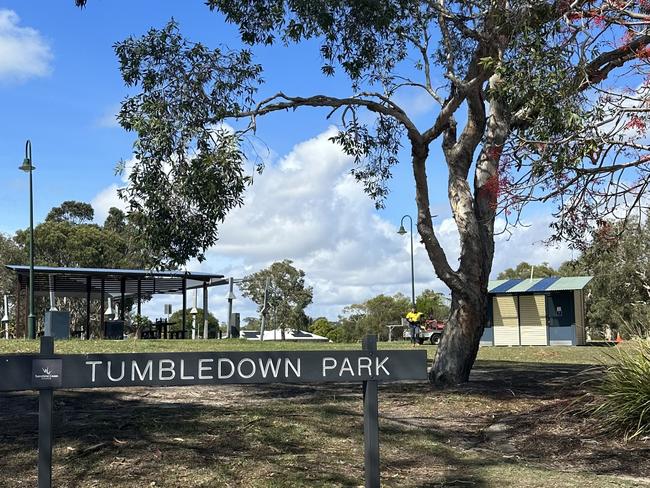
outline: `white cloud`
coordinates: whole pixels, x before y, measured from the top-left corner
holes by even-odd
[[[47,76],[51,71],[51,65],[52,55],[50,47],[38,31],[32,28],[19,26],[20,19],[14,11],[5,9],[0,9],[0,80],[13,81],[22,81],[34,77]]]
[[[106,128],[115,128],[120,127],[119,123],[117,119],[117,115],[120,110],[120,105],[116,104],[107,109],[106,112],[99,117],[96,122],[99,127]]]
[[[358,303],[378,294],[410,293],[410,246],[408,236],[397,235],[397,225],[383,218],[375,211],[373,203],[349,174],[351,159],[329,140],[337,129],[331,128],[324,133],[298,144],[275,164],[268,164],[264,172],[247,191],[244,205],[231,212],[220,228],[220,241],[206,253],[205,263],[189,262],[187,269],[208,271],[241,278],[281,259],[290,259],[306,273],[306,280],[314,289],[314,302],[307,312],[314,317],[322,315],[335,318],[347,304]],[[544,247],[540,242],[548,233],[548,217],[531,218],[531,227],[515,229],[508,240],[505,235],[498,236],[493,275],[524,260],[534,263],[546,261],[555,266],[572,256],[566,248],[555,250]],[[418,236],[414,234],[416,294],[426,288],[447,293],[445,286],[437,278]],[[453,268],[457,266],[459,246],[456,228],[452,218],[436,218],[436,230]],[[220,320],[226,320],[225,288],[214,288],[210,294],[210,307]],[[143,312],[151,316],[161,315],[163,302],[180,306],[180,297],[162,297],[145,305]],[[236,292],[235,310],[241,312],[243,317],[255,315],[255,306]],[[102,201],[106,209],[115,202],[110,198],[116,185],[99,194],[92,204]]]
[[[101,223],[105,220],[111,207],[115,207],[126,211],[127,206],[126,202],[122,200],[118,197],[118,189],[127,185],[129,175],[135,163],[135,158],[132,158],[124,162],[124,169],[120,177],[121,184],[114,183],[100,191],[91,201],[91,204],[95,212],[95,221]]]

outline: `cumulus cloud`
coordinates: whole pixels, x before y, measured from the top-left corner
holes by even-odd
[[[410,295],[410,249],[409,236],[397,235],[397,225],[382,217],[349,172],[351,159],[328,139],[337,132],[331,128],[325,132],[298,144],[286,155],[266,167],[264,172],[247,191],[244,205],[232,211],[220,227],[220,240],[206,254],[206,262],[188,262],[187,269],[213,272],[240,278],[279,260],[290,259],[305,272],[308,284],[314,287],[314,302],[307,311],[313,317],[324,315],[334,320],[345,305],[361,302],[380,293]],[[571,257],[567,248],[549,249],[540,243],[548,231],[548,217],[532,217],[530,227],[515,229],[507,240],[505,235],[497,236],[497,248],[493,275],[524,260],[534,263],[547,261],[554,266]],[[414,250],[416,294],[428,287],[447,294],[449,292],[435,274],[417,233],[414,237]],[[457,266],[459,251],[458,234],[452,218],[436,218],[436,230],[453,267]],[[209,293],[212,310],[221,321],[226,319],[225,288],[215,288]],[[146,305],[143,312],[153,316],[161,314],[163,302],[180,306],[180,297],[162,297]],[[241,298],[239,294],[234,307],[243,317],[256,315],[255,304]],[[112,189],[108,188],[95,199],[108,208]]]
[[[19,82],[30,78],[46,76],[51,72],[52,53],[49,45],[37,30],[29,27],[23,27],[19,25],[20,19],[14,11],[6,9],[0,9],[0,80]]]

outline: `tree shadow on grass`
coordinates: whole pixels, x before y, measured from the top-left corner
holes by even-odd
[[[357,486],[363,483],[362,398],[360,384],[280,385],[62,391],[55,393],[55,486],[141,487],[155,481],[157,486]],[[380,388],[382,475],[385,486],[489,486],[486,470],[517,465],[523,461],[558,471],[570,469],[593,474],[648,476],[650,452],[639,444],[625,446],[610,439],[584,438],[582,419],[562,412],[583,391],[577,379],[594,373],[583,366],[492,362],[478,362],[469,384],[441,392],[424,383],[383,384]],[[37,396],[32,393],[0,395],[0,463],[4,477],[2,486],[34,486],[36,467]],[[502,424],[502,430],[489,431],[494,424]]]

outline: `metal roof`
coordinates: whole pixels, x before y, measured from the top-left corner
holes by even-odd
[[[34,266],[34,290],[37,295],[47,294],[50,290],[50,276],[53,281],[53,290],[60,296],[72,297],[77,296],[86,296],[89,284],[92,297],[101,295],[102,282],[106,296],[120,296],[123,282],[126,296],[137,295],[139,282],[142,297],[160,294],[182,293],[183,280],[186,279],[186,289],[200,288],[204,285],[213,286],[227,283],[223,275],[218,274],[177,270],[162,271],[150,270],[117,269],[97,268],[78,268]],[[29,266],[23,265],[6,265],[6,268],[16,271],[20,288],[27,288],[29,281]]]
[[[537,293],[557,291],[582,290],[589,282],[594,277],[586,276],[579,276],[577,277],[554,277],[531,279],[491,280],[488,285],[488,293],[493,294]]]

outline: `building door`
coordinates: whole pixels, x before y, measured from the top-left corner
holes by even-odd
[[[547,327],[546,304],[546,296],[541,295],[524,295],[520,296],[520,312],[521,342],[522,345],[547,345]]]
[[[494,341],[494,345],[519,345],[519,330],[518,299],[517,295],[500,295],[493,297],[493,314],[494,320],[493,325]]]

